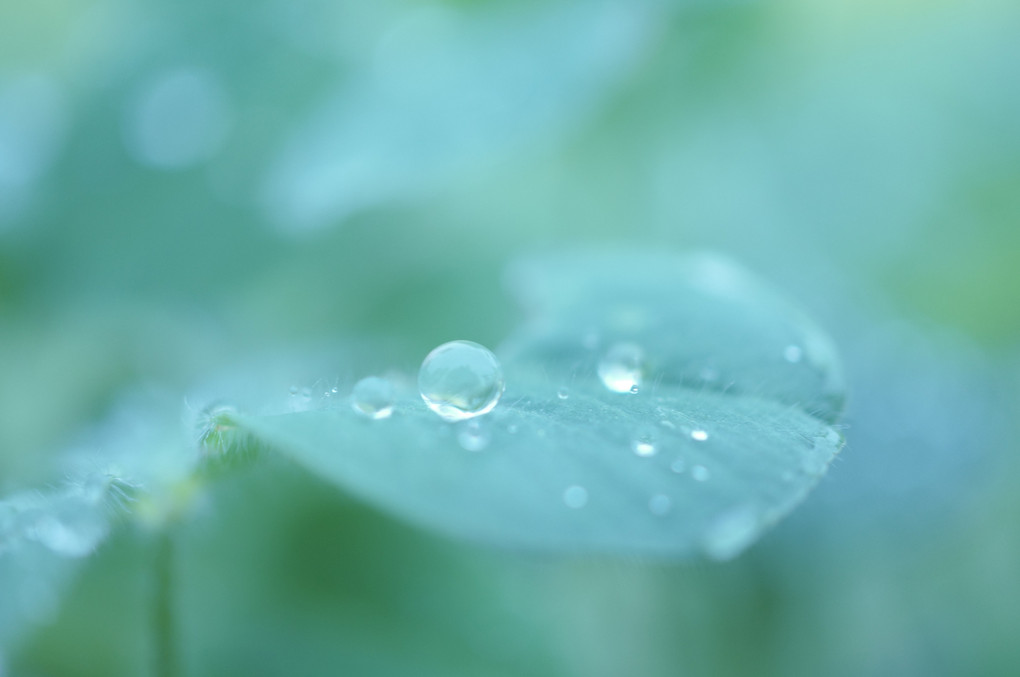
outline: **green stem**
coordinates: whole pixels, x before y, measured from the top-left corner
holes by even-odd
[[[155,657],[154,673],[155,677],[177,677],[180,673],[178,667],[176,650],[177,646],[173,603],[174,583],[173,571],[174,547],[168,526],[158,538],[155,557],[155,596],[153,612],[153,622]]]

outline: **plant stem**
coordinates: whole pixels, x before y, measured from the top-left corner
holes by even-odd
[[[155,597],[153,610],[154,654],[155,661],[154,670],[155,677],[177,677],[179,673],[176,650],[177,646],[173,604],[174,588],[173,564],[174,546],[169,527],[158,536],[155,558]]]

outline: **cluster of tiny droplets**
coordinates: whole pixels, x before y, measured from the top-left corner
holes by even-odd
[[[442,344],[427,355],[419,371],[418,383],[420,395],[430,410],[448,422],[467,421],[488,413],[497,405],[505,389],[502,367],[494,354],[482,345],[470,341],[458,340]],[[603,355],[597,366],[597,374],[604,387],[615,393],[638,394],[646,377],[645,353],[639,345],[629,342],[613,344]],[[383,419],[392,415],[394,398],[392,385],[383,378],[369,377],[358,382],[352,393],[352,407],[360,414],[372,419]],[[471,421],[459,430],[457,437],[460,446],[469,451],[479,451],[488,447],[492,433],[475,421]],[[647,459],[659,452],[658,434],[650,427],[639,431],[631,443],[632,453]],[[588,504],[589,493],[582,485],[570,485],[563,492],[564,505],[572,509],[580,509]],[[648,508],[654,515],[664,516],[672,510],[672,500],[664,494],[655,494],[649,499]],[[706,466],[698,464],[689,468],[690,477],[697,482],[708,482],[711,473]],[[783,350],[783,358],[794,365],[802,360],[803,350],[792,343]],[[677,457],[668,467],[675,475],[688,472],[686,460]],[[698,427],[689,432],[689,438],[697,443],[709,440],[709,432]],[[584,347],[592,351],[598,346],[597,336],[590,334],[585,336]],[[571,398],[568,388],[560,387],[555,394],[560,401]],[[662,426],[675,431],[677,425],[663,419]],[[508,424],[507,433],[515,434],[519,428],[516,424]]]

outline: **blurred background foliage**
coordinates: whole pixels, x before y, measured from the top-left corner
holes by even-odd
[[[735,563],[708,566],[528,556],[453,543],[419,532],[341,496],[282,461],[266,460],[213,484],[173,526],[176,630],[180,674],[577,675],[757,674],[788,675],[1011,675],[1020,670],[1020,469],[1016,457],[1020,337],[1020,8],[1013,0],[730,1],[285,0],[189,2],[39,0],[0,8],[0,493],[59,480],[63,454],[139,388],[182,394],[228,369],[257,371],[265,353],[303,354],[386,336],[395,367],[410,368],[438,342],[463,336],[494,346],[519,320],[501,288],[501,270],[519,254],[599,244],[677,250],[711,248],[735,257],[800,300],[836,336],[852,388],[845,452],[806,506]],[[47,608],[19,644],[0,648],[0,675],[136,675],[153,673],[152,594],[157,535],[127,526],[88,561],[61,604]]]

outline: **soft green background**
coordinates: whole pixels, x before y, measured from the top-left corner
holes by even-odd
[[[183,410],[184,393],[207,392],[280,356],[296,360],[385,336],[395,368],[412,369],[430,347],[456,337],[496,345],[520,319],[500,285],[504,265],[519,255],[599,243],[681,251],[710,248],[736,258],[798,300],[832,333],[844,356],[851,389],[846,450],[815,493],[792,517],[744,556],[726,565],[672,565],[620,559],[538,558],[441,540],[358,505],[281,460],[268,459],[201,492],[175,524],[177,637],[182,674],[549,675],[1011,675],[1020,671],[1020,468],[1015,457],[1020,366],[1020,7],[1013,0],[965,1],[598,2],[398,1],[149,2],[41,0],[0,9],[0,495],[60,481],[64,451],[92,439],[146,439],[126,402],[152,390]],[[103,546],[71,587],[65,605],[0,660],[2,675],[149,675],[155,535],[132,526]],[[199,91],[158,99],[159,85],[182,75]],[[308,383],[347,375],[308,373]]]

